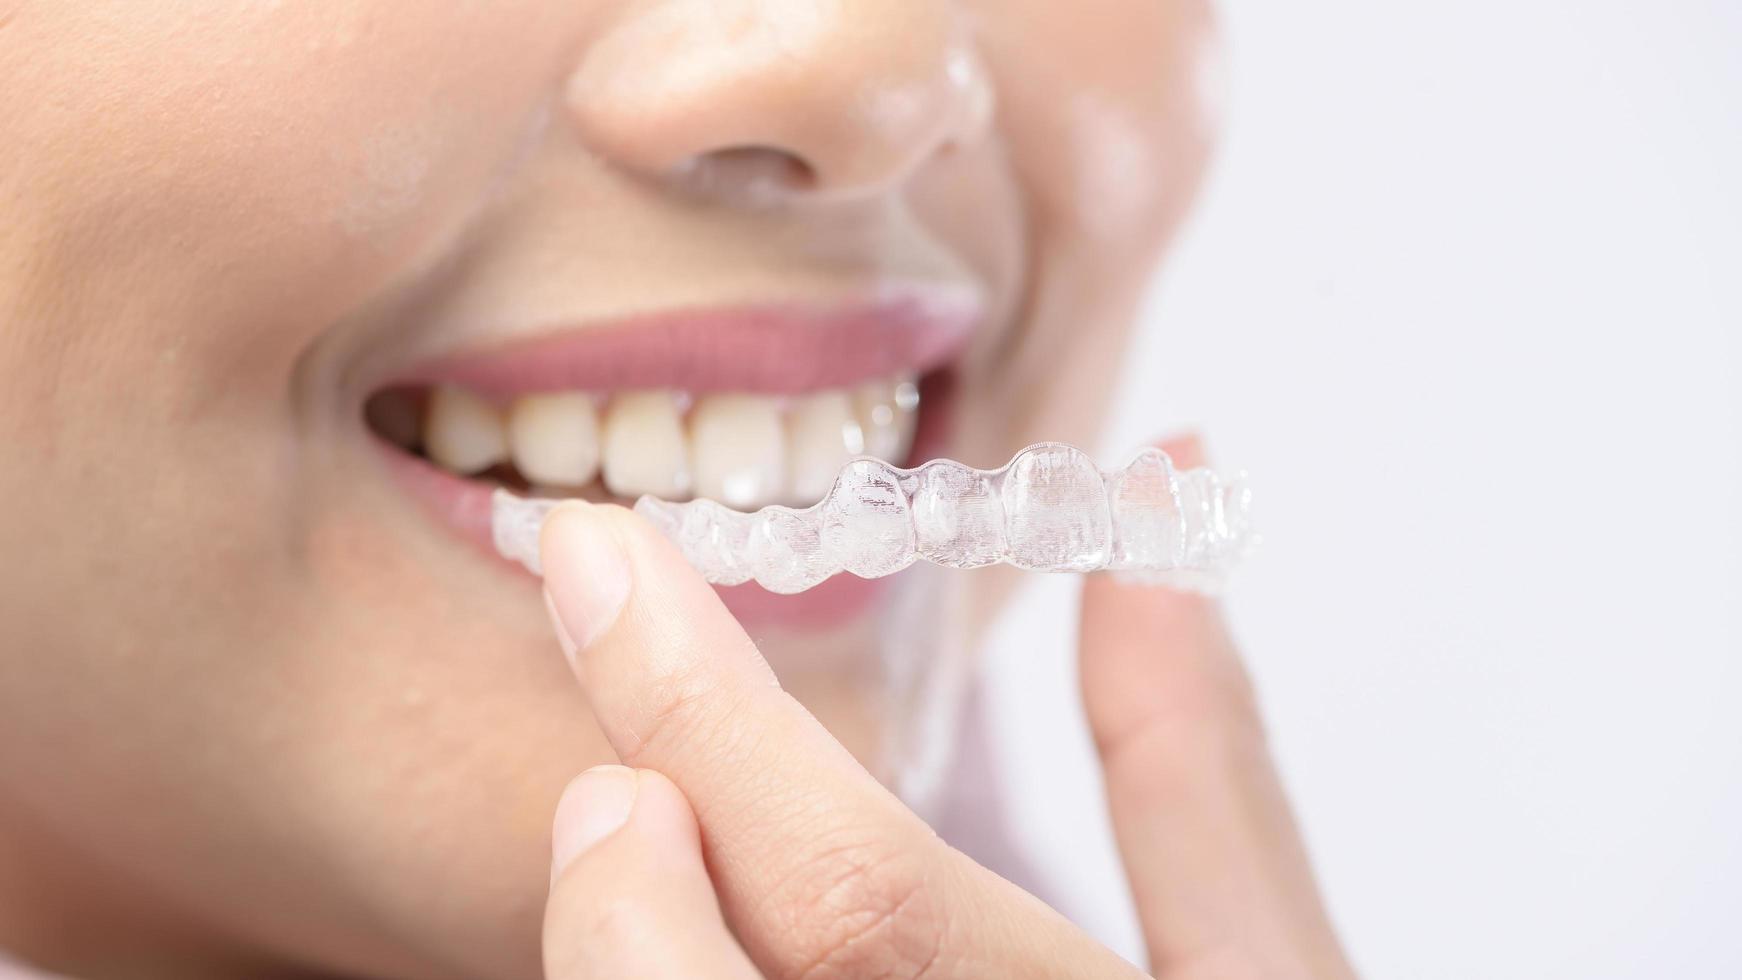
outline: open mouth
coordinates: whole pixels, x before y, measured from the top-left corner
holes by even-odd
[[[366,401],[364,416],[404,484],[461,535],[489,551],[489,499],[493,490],[631,504],[644,493],[673,501],[702,496],[741,510],[772,504],[808,506],[825,496],[844,463],[861,454],[904,466],[945,450],[953,370],[979,318],[979,306],[958,292],[912,295],[829,309],[778,307],[668,313],[557,334],[498,350],[443,358],[382,384]]]

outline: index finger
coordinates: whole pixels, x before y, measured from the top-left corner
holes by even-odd
[[[1215,603],[1208,598],[1097,575],[1084,584],[1079,665],[1086,715],[1102,762],[1109,808],[1153,965],[1161,976],[1233,968],[1264,976],[1348,976],[1347,966],[1320,901],[1307,858],[1273,766],[1252,688]],[[1181,469],[1204,465],[1203,449],[1194,438],[1163,445]]]
[[[727,920],[759,966],[772,975],[901,976],[1012,973],[1004,964],[1053,962],[1063,948],[1080,952],[1056,975],[1116,975],[1125,966],[1044,906],[951,849],[865,770],[799,703],[780,688],[772,671],[709,586],[648,523],[621,508],[566,504],[547,520],[541,543],[548,598],[600,724],[625,764],[659,771],[675,782],[692,804],[701,827],[704,850]]]

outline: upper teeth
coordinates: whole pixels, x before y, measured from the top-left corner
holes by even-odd
[[[523,476],[533,483],[566,486],[583,486],[592,481],[599,469],[601,456],[597,410],[591,395],[579,392],[527,395],[514,402],[507,416],[507,441],[509,450]]]
[[[507,458],[508,450],[502,418],[494,406],[464,389],[443,386],[432,392],[425,422],[424,443],[431,458],[446,468],[459,472],[477,472],[491,467]]]
[[[555,490],[577,491],[599,478],[610,493],[628,498],[648,494],[670,499],[697,494],[741,509],[774,503],[807,503],[823,497],[844,462],[863,453],[899,464],[911,447],[918,401],[917,386],[906,378],[793,397],[724,393],[693,397],[662,390],[621,392],[604,401],[585,391],[521,395],[503,408],[455,386],[439,386],[432,392],[424,420],[423,443],[431,460],[451,471],[470,474],[510,462],[531,484]]]
[[[799,500],[819,500],[830,488],[843,463],[848,459],[866,452],[863,425],[848,394],[839,390],[809,396],[794,403],[789,410],[786,433],[791,460],[788,471],[792,496]]]
[[[660,390],[622,393],[609,404],[603,427],[603,464],[605,485],[614,493],[624,496],[647,494],[670,497],[686,495],[691,485],[688,448],[678,403],[671,393]],[[520,455],[531,456],[546,450],[544,445],[520,446]]]

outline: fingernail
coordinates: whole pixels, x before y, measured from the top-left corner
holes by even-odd
[[[631,578],[628,563],[606,519],[592,505],[565,503],[550,515],[540,536],[546,606],[563,652],[574,667],[578,651],[589,646],[612,627],[628,596]]]
[[[552,880],[584,853],[627,823],[636,798],[638,783],[635,770],[619,765],[603,765],[586,771],[570,783],[558,804],[552,834]]]
[[[543,592],[544,602],[553,628],[565,657],[569,660],[571,666],[575,666],[578,647],[563,622],[554,600],[547,585]]]

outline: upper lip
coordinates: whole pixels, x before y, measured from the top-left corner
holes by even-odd
[[[543,330],[498,347],[440,355],[394,378],[388,387],[454,384],[486,396],[503,397],[534,391],[670,388],[693,392],[734,391],[787,394],[847,386],[870,379],[928,372],[957,358],[984,314],[982,300],[976,290],[958,287],[885,290],[868,299],[828,304],[771,303],[711,309],[676,309],[594,324],[576,324]]]

